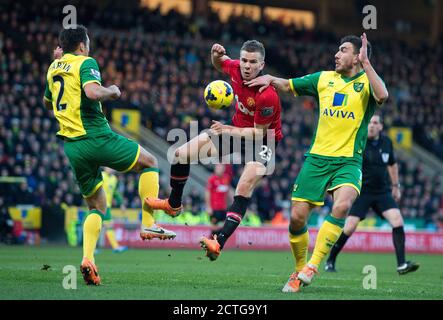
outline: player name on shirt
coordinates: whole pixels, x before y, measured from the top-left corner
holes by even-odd
[[[69,72],[72,66],[71,65],[71,64],[64,62],[58,62],[54,64],[53,64],[50,69],[52,70],[57,69],[62,69],[67,72]]]

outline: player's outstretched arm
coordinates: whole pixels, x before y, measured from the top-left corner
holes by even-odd
[[[285,92],[290,92],[290,87],[289,80],[287,79],[280,78],[269,75],[263,75],[249,81],[245,82],[244,83],[244,84],[249,86],[250,87],[256,87],[256,86],[260,87],[258,92],[262,92],[270,85],[274,86],[278,91]]]
[[[361,36],[362,42],[362,46],[360,49],[359,60],[363,67],[369,80],[373,93],[374,98],[378,104],[381,104],[387,100],[389,95],[387,89],[385,85],[372,66],[369,60],[367,53],[367,47],[368,41],[365,33]]]
[[[211,60],[212,64],[218,71],[223,72],[222,65],[222,63],[226,60],[231,59],[226,55],[226,51],[225,48],[221,45],[217,43],[216,43],[212,46],[211,53]]]
[[[89,83],[84,86],[84,90],[87,97],[92,100],[99,101],[114,100],[118,99],[121,95],[121,93],[119,89],[116,85],[112,85],[107,88],[100,85],[98,83],[92,82],[93,83]]]

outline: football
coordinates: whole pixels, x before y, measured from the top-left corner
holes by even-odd
[[[204,99],[206,103],[210,108],[217,109],[221,109],[229,107],[234,99],[234,95],[233,90],[230,84],[222,80],[215,80],[207,85],[204,91]]]

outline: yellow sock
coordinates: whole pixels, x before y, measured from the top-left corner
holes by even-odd
[[[328,215],[319,230],[317,237],[316,242],[313,253],[309,262],[311,264],[318,267],[323,259],[328,253],[339,237],[342,232],[345,223],[345,219],[339,219],[332,216]]]
[[[119,244],[116,238],[114,229],[112,227],[112,223],[105,221],[104,224],[106,228],[106,235],[110,244],[113,250],[119,247]]]
[[[295,271],[298,272],[306,265],[309,243],[309,233],[306,226],[302,229],[294,232],[290,230],[289,233],[289,240],[292,252],[296,263],[295,267]]]
[[[94,263],[94,253],[100,233],[102,224],[102,219],[103,215],[100,211],[96,210],[91,210],[89,214],[86,218],[83,227],[83,256],[89,259]]]
[[[153,215],[153,210],[149,208],[144,205],[144,200],[146,197],[157,198],[159,191],[159,170],[156,168],[148,168],[143,170],[140,176],[139,181],[139,194],[141,199],[142,205],[142,224],[147,227],[152,226],[155,222]]]

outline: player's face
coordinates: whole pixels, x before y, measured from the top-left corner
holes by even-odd
[[[262,55],[258,52],[250,52],[243,50],[240,53],[240,67],[241,73],[243,80],[251,80],[257,77],[259,73],[263,70],[264,66],[264,61]]]
[[[359,54],[354,51],[354,47],[350,42],[346,42],[342,44],[341,44],[338,51],[335,55],[335,71],[338,73],[345,73],[350,70],[354,67],[354,65],[358,63],[358,55]]]
[[[218,164],[215,166],[215,170],[214,171],[217,176],[222,176],[222,175],[224,172],[224,165],[220,164]]]
[[[368,138],[370,139],[377,138],[382,130],[383,128],[380,118],[378,115],[376,115],[372,117],[368,126]]]

